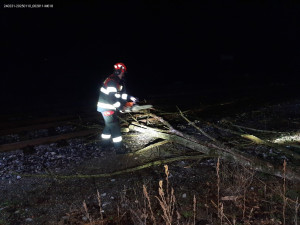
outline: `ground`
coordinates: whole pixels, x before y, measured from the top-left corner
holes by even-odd
[[[99,133],[91,135],[0,153],[0,171],[1,175],[0,186],[1,195],[0,202],[0,224],[155,224],[167,224],[168,219],[172,219],[172,224],[295,224],[299,216],[299,180],[291,179],[259,172],[235,162],[204,155],[177,143],[170,142],[147,149],[141,154],[137,154],[138,150],[162,141],[148,134],[131,131],[123,134],[124,142],[129,152],[124,155],[116,155],[112,149],[104,149],[99,142]],[[177,109],[158,104],[151,112],[170,122],[174,129],[197,139],[204,143],[210,140],[194,127],[200,128],[207,134],[231,147],[237,148],[243,152],[279,166],[287,161],[286,169],[298,170],[299,160],[273,146],[257,144],[248,139],[242,138],[238,133],[250,133],[270,142],[287,134],[297,134],[300,121],[300,99],[287,99],[278,101],[254,102],[243,99],[198,105],[193,108],[182,106],[181,110],[192,122],[194,126],[183,119]],[[101,121],[94,120],[86,122],[77,123],[20,133],[1,136],[1,144],[10,143],[29,138],[45,137],[54,133],[58,134],[71,132],[84,126],[101,128]],[[299,155],[299,138],[281,146]],[[149,120],[147,126],[158,127]],[[178,158],[189,155],[189,159]],[[144,168],[138,168],[142,165],[148,165]],[[163,182],[160,190],[159,181]],[[233,128],[233,124],[241,126]],[[127,124],[122,122],[123,127]],[[170,161],[161,160],[175,159]]]

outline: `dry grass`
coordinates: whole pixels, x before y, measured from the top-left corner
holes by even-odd
[[[118,204],[117,203],[115,212],[104,212],[102,209],[101,198],[98,189],[96,195],[98,212],[89,212],[88,207],[84,200],[83,207],[81,218],[85,216],[87,221],[82,221],[73,224],[84,224],[97,225],[116,224],[120,225],[124,224],[153,225],[161,224],[170,225],[196,225],[200,220],[204,224],[238,225],[263,224],[261,225],[282,224],[298,224],[298,220],[299,206],[298,197],[293,200],[288,194],[288,184],[285,177],[281,180],[262,181],[254,172],[248,169],[221,163],[219,158],[216,163],[215,178],[200,187],[206,187],[210,191],[191,194],[190,198],[182,199],[182,192],[173,184],[169,180],[170,174],[169,167],[165,164],[164,169],[165,179],[159,180],[157,190],[148,187],[144,184],[136,190],[134,188],[133,195],[123,193]],[[286,171],[286,161],[283,165],[283,170]],[[207,185],[211,182],[210,186]]]
[[[147,189],[145,185],[143,185],[143,191],[144,195],[147,200],[149,209],[150,211],[151,219],[153,223],[153,225],[156,225],[157,224],[152,208],[150,199],[149,195],[147,191]]]
[[[283,209],[282,213],[283,221],[283,225],[287,224],[286,223],[286,221],[285,214],[287,201],[286,196],[286,160],[284,160],[283,167],[283,193],[282,198],[283,196]]]

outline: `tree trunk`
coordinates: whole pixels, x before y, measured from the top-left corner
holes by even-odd
[[[129,127],[130,130],[146,133],[154,137],[165,139],[182,145],[189,148],[194,150],[208,155],[214,157],[219,157],[225,160],[228,160],[232,162],[240,164],[240,165],[250,167],[255,170],[261,172],[273,175],[280,177],[286,177],[287,179],[296,180],[300,181],[300,177],[297,172],[291,171],[286,171],[286,174],[284,175],[281,169],[274,166],[268,162],[259,159],[252,156],[241,153],[234,149],[229,148],[224,146],[218,146],[214,144],[205,143],[201,143],[187,139],[183,136],[178,136],[172,133],[170,133],[156,129],[144,126],[140,126],[132,123]]]

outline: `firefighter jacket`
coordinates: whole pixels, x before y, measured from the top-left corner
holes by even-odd
[[[97,110],[98,112],[111,111],[121,110],[125,103],[129,100],[131,96],[129,96],[126,92],[125,86],[123,80],[122,80],[117,76],[113,74],[112,74],[105,80],[100,88],[100,92],[99,99],[97,105]]]

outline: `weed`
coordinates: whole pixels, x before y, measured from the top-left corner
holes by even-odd
[[[194,214],[193,211],[182,211],[181,214],[184,218],[188,219],[193,218]]]
[[[199,220],[207,223],[219,225],[223,225],[278,224],[297,224],[299,209],[299,205],[298,198],[291,199],[290,196],[297,196],[297,191],[289,191],[286,180],[272,180],[268,183],[262,181],[254,175],[253,171],[242,167],[220,163],[220,159],[218,159],[216,165],[215,175],[214,181],[210,180],[205,182],[205,188],[210,190],[203,190],[198,198],[196,194],[188,194],[186,199],[178,202],[175,193],[174,187],[169,180],[170,174],[168,165],[164,166],[165,179],[158,180],[158,189],[148,184],[144,184],[124,190],[121,196],[121,200],[116,206],[114,213],[102,210],[101,198],[98,189],[96,194],[97,204],[97,212],[89,212],[87,203],[83,202],[84,214],[90,224],[101,225],[111,224],[116,225],[128,224],[155,225],[159,224],[172,225],[186,225],[197,224]],[[97,213],[98,219],[92,219],[95,218]],[[193,189],[193,193],[197,190]]]

